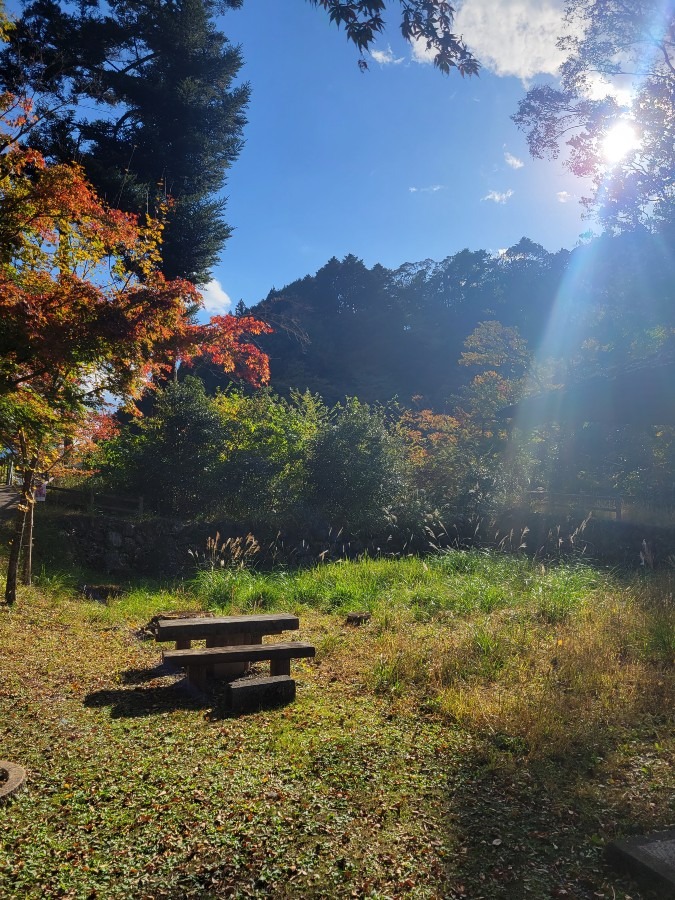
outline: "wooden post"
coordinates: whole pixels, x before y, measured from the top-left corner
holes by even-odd
[[[20,558],[28,509],[27,505],[32,488],[32,483],[36,461],[34,459],[30,466],[24,470],[21,498],[17,505],[14,520],[14,532],[10,544],[5,593],[5,602],[9,605],[13,605],[16,601],[16,593]]]
[[[186,674],[188,682],[197,689],[201,690],[205,689],[207,682],[207,671],[205,667],[196,665],[186,667]]]
[[[218,635],[207,637],[205,642],[207,647],[227,647],[247,644],[249,636],[245,633],[236,633],[228,636]],[[213,665],[212,670],[213,674],[220,676],[237,676],[246,673],[250,668],[250,663],[246,662],[235,662],[233,663],[217,663]]]
[[[616,520],[621,522],[622,518],[622,498],[618,497],[615,502],[615,506]]]
[[[139,518],[143,516],[144,508],[144,500],[143,496],[139,496],[138,501],[137,514]]]

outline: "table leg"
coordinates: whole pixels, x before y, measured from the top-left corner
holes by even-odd
[[[217,635],[206,639],[206,647],[229,647],[249,644],[250,635],[246,633],[237,633],[226,637]],[[229,677],[241,675],[247,672],[250,667],[250,663],[244,662],[238,662],[234,663],[217,663],[212,666],[213,675]]]
[[[272,677],[277,676],[290,676],[290,658],[283,659],[270,660],[270,673]]]
[[[186,674],[188,682],[196,688],[202,690],[206,687],[207,679],[207,668],[203,666],[190,666],[186,668]]]

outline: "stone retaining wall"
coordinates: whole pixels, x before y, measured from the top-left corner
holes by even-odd
[[[230,521],[186,524],[158,518],[130,521],[112,517],[63,514],[49,516],[50,539],[64,549],[62,558],[98,571],[113,574],[135,573],[173,577],[195,572],[196,562],[189,550],[204,552],[207,540],[218,532],[221,540],[255,534],[262,549],[255,562],[264,566],[279,563],[294,566],[341,558],[355,558],[364,553],[374,556],[429,551],[432,543],[439,547],[489,547],[546,558],[577,555],[602,564],[633,568],[643,565],[650,567],[675,566],[675,529],[591,518],[582,529],[579,520],[570,516],[563,519],[520,511],[512,511],[496,521],[459,520],[433,539],[425,533],[414,537],[394,532],[369,538],[350,538],[343,533],[338,541],[331,540],[329,527],[319,533],[264,534],[260,527],[247,527]],[[39,523],[36,550],[40,551]]]

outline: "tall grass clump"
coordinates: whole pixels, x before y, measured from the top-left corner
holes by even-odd
[[[217,609],[279,609],[286,605],[311,607],[321,612],[342,614],[354,610],[362,610],[388,617],[395,608],[414,621],[430,621],[439,616],[463,616],[524,608],[532,609],[544,620],[554,624],[562,621],[592,594],[600,578],[589,566],[559,564],[548,569],[525,558],[496,553],[451,550],[423,558],[413,556],[397,559],[362,557],[355,561],[338,561],[292,571],[259,572],[245,567],[212,568],[197,572],[192,583],[195,593],[207,607]]]
[[[198,572],[191,583],[195,593],[207,607],[217,609],[246,609],[256,606],[267,609],[281,609],[285,607],[311,607],[321,612],[341,614],[354,610],[375,611],[403,607],[407,609],[419,604],[440,608],[445,604],[445,584],[422,559],[413,557],[397,560],[364,558],[351,562],[333,562],[294,571],[257,572],[249,569],[217,569]]]
[[[669,571],[664,573],[657,573],[640,579],[635,591],[641,611],[641,626],[637,639],[640,653],[646,658],[656,661],[667,669],[675,666],[675,578],[673,573]]]
[[[251,614],[270,610],[280,611],[291,601],[285,588],[285,579],[281,573],[261,573],[246,569],[215,569],[198,572],[192,580],[192,589],[205,607],[226,614]]]
[[[548,568],[542,564],[538,576],[532,584],[532,597],[536,613],[546,622],[552,625],[556,625],[566,621],[585,603],[591,600],[595,592],[602,584],[600,573],[587,564],[574,562],[570,564],[552,566]]]
[[[572,754],[601,746],[613,730],[644,714],[662,715],[675,688],[675,608],[671,595],[655,582],[620,584],[611,575],[576,565],[559,565],[550,569],[534,563],[507,565],[498,559],[495,571],[514,576],[504,594],[511,590],[514,604],[489,611],[476,607],[453,618],[450,627],[440,627],[443,619],[381,636],[370,675],[373,689],[401,696],[406,687],[454,722],[488,736],[510,739],[533,755]],[[485,563],[472,559],[457,578],[474,578],[486,575]],[[455,589],[466,596],[467,584]]]
[[[480,550],[447,550],[429,559],[429,566],[444,576],[447,589],[445,608],[465,615],[475,612],[489,613],[502,609],[513,609],[521,607],[535,608],[539,616],[552,623],[563,621],[576,607],[587,599],[599,582],[599,576],[590,566],[581,563],[557,564],[547,567],[526,557]]]

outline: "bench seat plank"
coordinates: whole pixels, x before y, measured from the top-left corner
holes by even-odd
[[[238,662],[268,660],[289,660],[293,658],[307,658],[315,656],[315,647],[309,644],[300,642],[285,642],[287,643],[267,644],[239,645],[231,647],[214,647],[167,651],[163,653],[164,661],[176,664],[180,666],[207,666],[218,663]]]
[[[281,614],[267,614],[244,616],[211,617],[184,619],[168,619],[160,620],[157,627],[156,641],[164,641],[192,639],[196,640],[216,635],[221,636],[244,633],[269,634],[279,634],[286,630],[299,630],[299,619],[295,615],[283,613]]]

